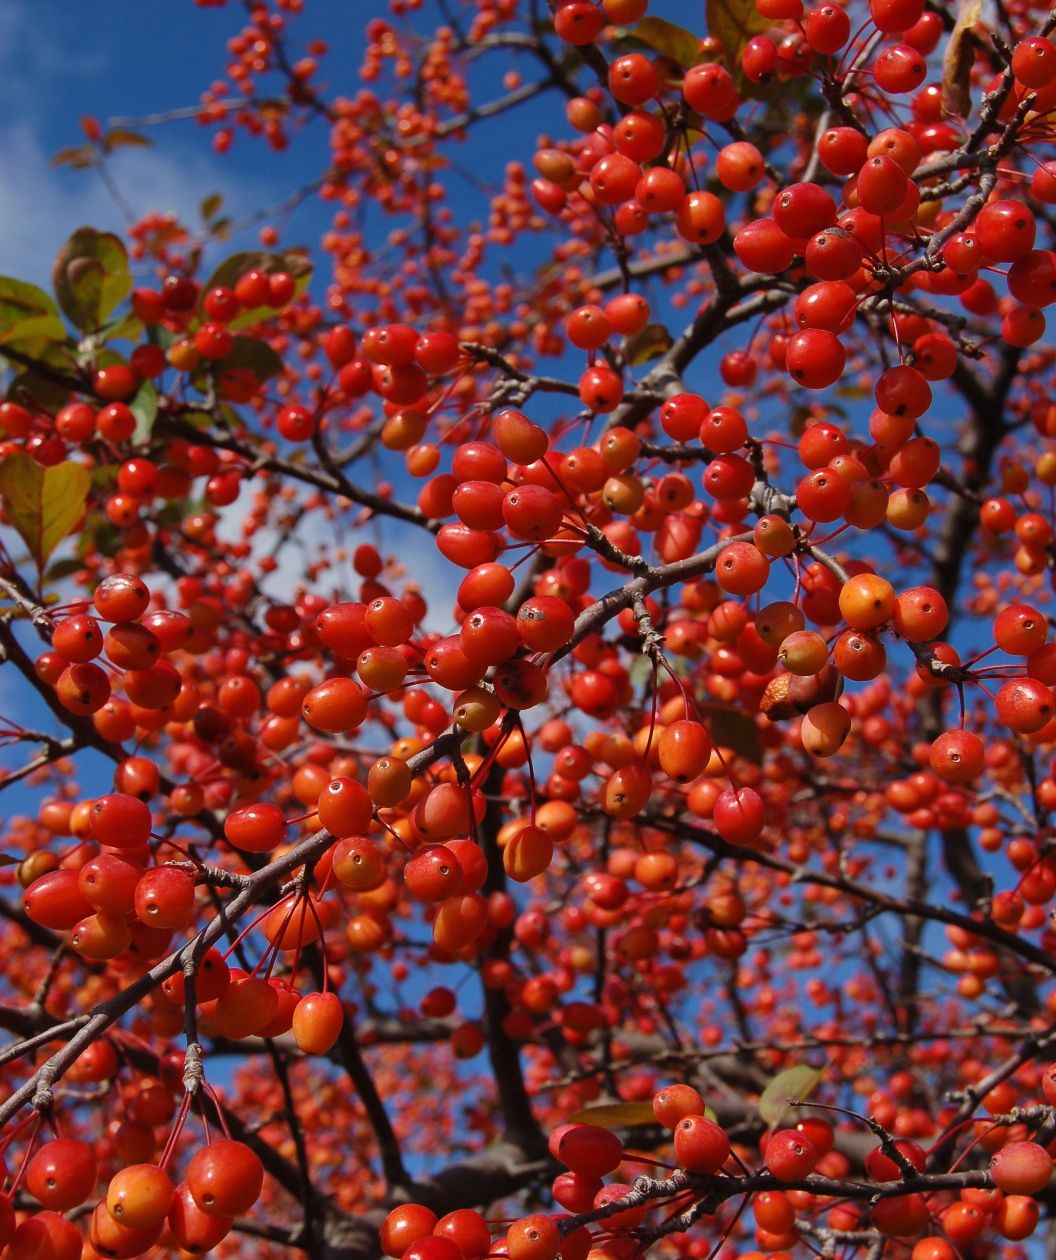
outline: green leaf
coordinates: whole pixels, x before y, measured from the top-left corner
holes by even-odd
[[[824,1070],[801,1064],[780,1072],[768,1083],[760,1097],[758,1107],[761,1118],[770,1127],[781,1122],[788,1109],[789,1100],[803,1100],[809,1097],[821,1080]]]
[[[724,705],[706,703],[698,706],[701,716],[706,723],[713,743],[733,750],[736,754],[757,765],[762,764],[762,749],[758,728],[753,717],[745,711]]]
[[[119,340],[138,342],[142,340],[145,330],[143,323],[130,311],[100,330],[97,340],[104,342]]]
[[[146,443],[150,436],[158,408],[158,400],[155,388],[149,379],[144,379],[128,404],[136,418],[136,426],[132,436],[132,444],[139,445]]]
[[[140,133],[124,129],[114,129],[106,133],[101,142],[104,152],[109,153],[119,147],[126,147],[131,146],[148,148],[153,146],[153,141],[148,137]]]
[[[687,29],[657,17],[645,17],[630,31],[634,37],[652,49],[685,69],[692,67],[701,59],[701,42],[699,37]]]
[[[657,1123],[651,1102],[630,1102],[593,1106],[582,1109],[569,1118],[567,1123],[579,1123],[590,1124],[609,1129],[617,1129]]]
[[[0,277],[0,345],[40,338],[48,340],[65,340],[66,329],[55,305],[50,296],[36,286],[8,277]]]
[[[116,235],[85,227],[75,232],[61,249],[54,265],[53,280],[57,299],[63,311],[79,329],[92,332],[100,327],[132,289],[132,280],[124,245]]]
[[[22,537],[40,572],[60,542],[72,532],[83,516],[90,484],[90,474],[84,466],[73,461],[66,461],[46,468],[24,452],[16,452],[0,460],[0,495],[3,499],[9,521]]]
[[[65,327],[59,317],[42,315],[29,318],[11,326],[0,335],[0,347],[7,345],[21,349],[35,358],[40,358],[44,347],[65,339]]]
[[[719,40],[723,51],[723,62],[736,79],[740,88],[742,81],[747,83],[741,71],[741,55],[748,42],[753,36],[764,33],[772,27],[772,22],[760,15],[754,0],[706,0],[706,21],[709,34]]]
[[[624,358],[629,365],[640,366],[662,356],[673,344],[673,339],[670,333],[663,325],[651,323],[626,339],[623,346]]]

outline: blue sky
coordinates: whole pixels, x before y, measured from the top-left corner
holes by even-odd
[[[76,0],[0,0],[0,272],[47,285],[53,256],[69,233],[82,224],[121,229],[121,214],[95,173],[53,167],[50,160],[59,149],[82,142],[78,120],[87,113],[103,122],[195,105],[203,88],[223,72],[225,41],[241,27],[245,13],[240,2],[218,9],[197,7],[192,0],[110,0],[98,7]],[[114,179],[135,211],[173,211],[193,226],[202,198],[218,191],[235,219],[280,200],[325,165],[325,128],[317,122],[282,155],[240,135],[227,157],[213,154],[210,132],[190,121],[151,129],[152,149],[126,149],[111,159]],[[307,0],[307,14],[292,23],[292,53],[299,56],[305,39],[322,34],[332,43],[321,79],[343,93],[353,93],[364,24],[388,11],[386,0]],[[509,118],[480,127],[464,151],[496,173],[511,155],[528,160],[533,137],[544,130],[565,134],[559,98],[553,93]],[[453,591],[462,574],[432,555],[423,563],[420,551],[411,561],[435,610],[430,623],[444,629]],[[462,968],[413,974],[401,996],[416,1003],[424,986],[437,982],[457,985],[464,1014],[477,1010],[476,987]],[[317,243],[329,219],[327,208],[309,203],[284,223],[284,245]],[[703,0],[653,0],[650,12],[702,30]],[[91,752],[78,757],[79,779],[86,794],[106,790],[112,773],[109,763]],[[36,701],[3,670],[0,676],[0,707],[17,716],[32,711]],[[301,553],[291,547],[269,588],[281,597],[298,578]],[[20,786],[0,797],[0,814],[28,808],[36,795]],[[692,383],[713,397],[715,353],[693,368]],[[896,957],[899,922],[885,918],[876,932]],[[216,256],[255,244],[255,231],[217,248]],[[845,958],[833,961],[828,980],[835,985],[853,969]],[[941,953],[944,937],[938,927],[927,930],[925,946]],[[387,550],[406,552],[396,531],[384,526]],[[20,764],[27,750],[0,751],[0,765]],[[890,652],[897,672],[909,667],[908,651],[897,647]],[[1004,860],[983,858],[1008,887]],[[934,896],[949,896],[948,880],[938,874]],[[777,420],[775,403],[762,403],[766,423]],[[484,74],[496,77],[507,64],[496,58]],[[954,414],[946,397],[935,409],[946,420]],[[929,973],[928,988],[940,992],[946,981]],[[521,253],[516,260],[522,270],[530,270],[533,259]],[[602,573],[600,590],[615,584],[612,574]],[[828,1012],[809,1011],[808,1024]],[[975,631],[961,627],[961,638],[973,638]],[[528,249],[549,248],[545,237]],[[789,593],[770,589],[769,599]]]
[[[189,0],[110,0],[102,8],[69,0],[0,0],[0,272],[39,282],[47,279],[51,258],[70,231],[84,223],[117,229],[123,219],[95,174],[49,166],[59,149],[82,142],[78,119],[88,113],[103,121],[196,105],[200,92],[223,73],[226,41],[244,26],[245,12],[241,4],[201,8]],[[219,190],[235,217],[277,202],[325,164],[326,129],[317,121],[282,155],[241,135],[224,159],[212,153],[211,132],[192,121],[151,128],[152,150],[126,149],[111,159],[115,179],[134,210],[174,210],[194,224],[202,197]],[[365,25],[372,18],[389,16],[387,0],[308,0],[303,15],[289,19],[288,37],[291,56],[301,56],[309,39],[323,35],[331,45],[317,82],[335,92],[354,94]],[[514,118],[526,141],[546,128],[565,131],[559,95],[552,93],[519,110]],[[510,153],[509,117],[476,128],[471,145],[499,170]],[[317,241],[328,220],[326,211],[307,205],[287,220],[286,243]],[[676,0],[653,0],[649,14],[703,28],[701,4]],[[482,59],[479,72],[496,87],[501,72],[515,63],[510,54]],[[414,25],[426,28],[428,3]],[[249,233],[234,245],[253,243]]]
[[[241,27],[245,12],[239,3],[219,9],[196,7],[191,0],[110,0],[102,7],[67,0],[0,0],[0,272],[46,284],[53,256],[69,232],[84,223],[119,229],[122,216],[94,173],[52,167],[49,160],[61,148],[81,142],[78,119],[89,113],[102,121],[190,106],[223,69],[225,41]],[[213,154],[209,132],[190,121],[152,129],[152,150],[127,149],[113,158],[113,176],[136,211],[172,210],[194,224],[202,197],[219,191],[235,218],[280,200],[321,168],[325,156],[325,130],[317,123],[282,156],[241,135],[226,158]],[[306,39],[323,34],[333,45],[321,78],[339,91],[353,93],[363,26],[372,17],[387,14],[385,0],[308,0],[306,16],[292,21],[292,52],[298,56]],[[481,128],[467,149],[496,171],[511,153],[511,127],[516,127],[516,156],[528,159],[532,137],[549,127],[561,132],[559,100],[554,94],[501,121]],[[284,230],[284,244],[316,242],[328,219],[327,209],[312,205],[297,211]],[[699,28],[702,4],[685,0],[654,0],[649,11]],[[432,560],[422,578],[452,590],[461,573]],[[244,247],[256,238],[252,233],[223,247],[225,252]],[[695,370],[703,387],[714,388],[703,363]],[[290,550],[291,570],[282,577],[291,582],[299,556]],[[84,783],[91,783],[94,766],[86,758]],[[901,669],[907,662],[902,651],[892,653]],[[9,809],[17,799],[13,792],[2,804]]]
[[[239,4],[222,9],[197,8],[188,0],[145,5],[135,0],[111,0],[104,9],[60,0],[0,0],[0,272],[39,282],[47,279],[52,257],[69,232],[84,223],[116,228],[122,224],[120,213],[94,173],[51,167],[50,160],[59,149],[82,142],[78,119],[88,113],[101,119],[155,112],[196,104],[201,91],[223,71],[225,41],[240,28],[245,13]],[[241,139],[226,159],[212,153],[209,133],[192,121],[151,129],[152,150],[127,149],[111,159],[115,178],[134,210],[175,210],[194,224],[202,197],[218,190],[236,216],[277,200],[297,184],[297,169],[304,170],[302,149],[281,157]],[[347,22],[348,7],[326,2],[300,28],[315,35],[323,27],[349,34],[341,59],[346,66],[355,55],[351,42],[359,39],[360,22]],[[327,21],[342,7],[344,22]],[[325,140],[317,127],[320,150]]]

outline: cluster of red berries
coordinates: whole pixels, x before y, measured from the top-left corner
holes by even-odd
[[[104,1197],[91,1212],[86,1239],[97,1254],[119,1260],[139,1256],[161,1242],[176,1246],[191,1254],[202,1255],[217,1246],[229,1232],[236,1217],[250,1210],[261,1194],[264,1170],[259,1158],[245,1143],[219,1138],[192,1155],[180,1184],[173,1183],[166,1161],[128,1165],[111,1178]],[[57,1137],[40,1144],[20,1169],[10,1191],[0,1196],[0,1241],[13,1259],[47,1255],[55,1260],[79,1260],[85,1243],[77,1224],[65,1215],[92,1200],[100,1174],[91,1143],[71,1138]],[[27,1213],[17,1225],[12,1199],[22,1187],[43,1210]]]
[[[837,1149],[838,1133],[824,1120],[811,1118],[765,1133],[760,1142],[761,1166],[750,1169],[751,1153],[736,1144],[708,1113],[700,1093],[690,1085],[674,1084],[657,1091],[651,1105],[656,1121],[670,1132],[675,1162],[673,1183],[641,1177],[633,1183],[604,1180],[623,1166],[643,1163],[611,1130],[587,1123],[568,1123],[553,1129],[548,1146],[554,1159],[568,1170],[555,1176],[552,1195],[565,1214],[530,1214],[514,1221],[498,1239],[481,1214],[463,1209],[440,1219],[421,1204],[405,1204],[389,1213],[380,1233],[384,1253],[396,1260],[478,1260],[485,1255],[507,1255],[513,1260],[555,1260],[556,1255],[583,1257],[600,1244],[608,1255],[631,1256],[652,1238],[672,1231],[663,1225],[651,1236],[646,1220],[653,1211],[667,1218],[676,1199],[684,1212],[695,1190],[704,1201],[710,1194],[717,1202],[744,1193],[737,1184],[742,1177],[753,1179],[748,1199],[755,1222],[756,1255],[784,1256],[802,1240],[797,1225],[826,1211],[830,1228],[847,1230],[862,1226],[857,1205],[826,1200],[826,1190],[849,1172],[849,1159]],[[1006,1140],[989,1162],[990,1183],[985,1189],[967,1185],[937,1207],[926,1192],[927,1154],[915,1141],[885,1137],[865,1158],[865,1174],[877,1192],[868,1221],[885,1237],[909,1239],[939,1225],[942,1233],[928,1234],[912,1247],[913,1260],[955,1260],[956,1247],[969,1244],[989,1230],[1008,1240],[1030,1236],[1040,1216],[1036,1197],[1052,1179],[1053,1157],[1046,1148],[1033,1140]],[[897,1183],[908,1183],[904,1193],[891,1193]],[[919,1178],[922,1190],[911,1186]]]

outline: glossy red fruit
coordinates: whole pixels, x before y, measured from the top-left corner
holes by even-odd
[[[120,1169],[111,1180],[107,1190],[106,1207],[113,1219],[121,1224],[134,1229],[151,1229],[161,1224],[169,1213],[177,1191],[167,1173],[156,1164],[142,1163]]]
[[[666,727],[660,738],[658,754],[661,767],[667,775],[679,782],[689,782],[703,772],[711,757],[712,743],[704,724],[690,720],[681,720]]]
[[[835,333],[821,329],[808,328],[796,333],[789,339],[785,362],[787,371],[798,384],[810,389],[823,389],[835,383],[843,374],[846,358],[844,349]]]
[[[870,1215],[873,1224],[883,1235],[891,1237],[905,1237],[919,1233],[927,1226],[930,1216],[928,1205],[923,1195],[913,1193],[882,1199],[872,1207]]]
[[[343,733],[358,728],[367,717],[368,695],[352,678],[336,677],[323,682],[311,689],[304,698],[301,711],[305,721],[319,731],[332,734]]]
[[[13,1231],[8,1248],[5,1254],[8,1260],[80,1260],[83,1249],[83,1240],[76,1224],[55,1211],[43,1211],[24,1218]]]
[[[922,372],[911,366],[903,365],[889,368],[878,377],[874,390],[876,405],[886,414],[915,420],[924,414],[931,405],[932,392]]]
[[[730,118],[736,111],[739,101],[733,77],[725,67],[715,62],[705,62],[691,68],[685,75],[683,82],[683,93],[688,104],[708,118],[719,121]]]
[[[382,1224],[378,1235],[383,1254],[395,1258],[402,1257],[409,1247],[424,1238],[431,1236],[437,1223],[437,1215],[424,1205],[409,1202],[390,1211]]]
[[[580,47],[591,43],[601,31],[605,23],[605,17],[601,10],[585,0],[570,0],[558,8],[554,15],[554,32],[562,39],[573,46]]]
[[[659,1123],[670,1129],[676,1128],[679,1122],[688,1116],[704,1114],[704,1100],[698,1091],[690,1085],[676,1083],[663,1088],[654,1095],[652,1102],[653,1113]]]
[[[875,79],[880,88],[893,94],[902,94],[912,91],[924,81],[927,73],[927,64],[923,56],[914,48],[906,44],[897,44],[888,47],[881,53],[874,64],[873,70]]]
[[[293,1012],[291,1028],[298,1047],[305,1054],[324,1055],[336,1044],[344,1023],[344,1008],[337,994],[332,992],[306,994],[300,998]]]
[[[143,923],[154,928],[177,930],[187,927],[193,918],[195,906],[195,886],[193,878],[184,871],[166,866],[160,866],[144,872],[136,888],[134,905],[137,918]]]
[[[929,753],[929,764],[938,776],[946,782],[956,784],[970,783],[982,773],[985,756],[984,746],[980,738],[970,730],[958,729],[941,733],[932,744]]]
[[[369,828],[373,811],[373,803],[366,789],[354,779],[343,776],[331,780],[319,795],[317,806],[321,824],[335,836],[346,837],[364,834]]]
[[[702,1115],[685,1116],[674,1128],[675,1156],[680,1166],[691,1172],[710,1175],[719,1171],[730,1156],[730,1142],[725,1132],[718,1124]]]
[[[60,675],[55,685],[57,697],[64,708],[80,716],[87,716],[97,713],[111,697],[111,684],[108,676],[102,668],[93,662],[70,664]]]
[[[22,906],[28,918],[39,926],[58,931],[67,931],[93,912],[93,907],[81,891],[77,871],[60,869],[48,872],[35,879],[23,893]]]
[[[411,857],[404,868],[404,881],[410,894],[418,900],[429,902],[439,902],[457,894],[462,888],[463,874],[460,864],[453,852],[444,845],[433,845],[420,850]]]
[[[982,207],[973,225],[975,239],[987,263],[1012,262],[1025,256],[1033,249],[1036,233],[1036,223],[1032,212],[1023,202],[1008,199],[990,201]]]
[[[465,1260],[481,1260],[489,1252],[491,1245],[490,1231],[486,1220],[480,1213],[471,1209],[457,1209],[438,1219],[434,1229],[435,1236],[447,1239],[456,1244]]]
[[[534,596],[525,601],[517,611],[516,626],[520,636],[526,646],[535,651],[552,652],[566,645],[572,637],[575,624],[575,616],[571,608],[564,600],[551,596]]]
[[[248,852],[261,853],[270,851],[284,840],[286,832],[286,821],[284,811],[274,804],[259,802],[233,810],[224,821],[224,836],[234,847]]]
[[[818,1160],[818,1153],[809,1138],[795,1129],[784,1129],[770,1134],[767,1138],[764,1153],[767,1167],[775,1177],[782,1181],[798,1181],[812,1173]]]
[[[908,180],[904,170],[894,159],[881,153],[867,159],[858,171],[857,180],[857,189],[860,205],[867,212],[881,217],[889,215],[901,206],[907,195]]]
[[[590,1178],[602,1177],[616,1169],[622,1159],[623,1149],[617,1136],[609,1130],[587,1124],[568,1124],[560,1126],[551,1133],[549,1147],[551,1154],[573,1172]]]
[[[682,238],[697,245],[711,245],[719,239],[725,228],[725,210],[720,199],[707,191],[696,191],[685,195],[676,210],[675,219],[676,229]]]
[[[146,611],[150,600],[149,588],[138,578],[128,574],[117,574],[103,580],[95,591],[93,602],[98,615],[104,620],[119,623],[136,620]]]
[[[780,191],[775,199],[772,212],[777,225],[786,235],[795,240],[805,240],[833,224],[836,218],[836,204],[829,192],[820,185],[812,183],[800,183],[791,185]]]
[[[1020,734],[1032,734],[1042,729],[1053,717],[1055,701],[1051,690],[1046,684],[1032,677],[1009,680],[998,691],[995,700],[997,715],[1009,728]]]
[[[762,274],[783,272],[790,264],[796,252],[795,242],[783,232],[772,217],[753,220],[735,234],[733,243],[738,259],[748,270]]]
[[[178,1245],[185,1251],[193,1255],[204,1255],[218,1245],[230,1231],[234,1218],[206,1212],[199,1207],[192,1195],[188,1183],[184,1182],[177,1187],[174,1199],[167,1218],[169,1227]]]
[[[188,1165],[186,1174],[187,1186],[196,1205],[203,1211],[217,1217],[233,1217],[249,1211],[259,1198],[263,1183],[263,1166],[257,1154],[243,1143],[226,1139],[219,1139],[196,1152]]]
[[[560,496],[553,491],[541,486],[528,483],[508,492],[502,502],[502,515],[508,529],[515,538],[530,541],[544,541],[556,534],[560,526],[565,506]]]
[[[30,1194],[46,1208],[61,1212],[68,1211],[87,1201],[95,1189],[98,1171],[95,1154],[88,1143],[66,1138],[57,1138],[42,1145],[31,1158],[26,1168],[25,1185]]]
[[[715,827],[723,839],[735,844],[748,844],[760,835],[765,821],[765,806],[762,799],[753,788],[745,787],[737,789],[729,789],[720,794],[714,805],[713,818]]]

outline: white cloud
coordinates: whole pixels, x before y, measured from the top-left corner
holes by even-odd
[[[126,219],[95,171],[52,166],[55,149],[83,144],[76,105],[79,87],[110,71],[114,51],[101,36],[97,44],[76,43],[64,20],[67,15],[62,6],[38,6],[23,0],[0,0],[0,272],[47,286],[53,257],[71,232],[85,224],[122,233]],[[238,217],[276,200],[276,187],[235,170],[212,153],[204,130],[190,125],[186,128],[163,128],[147,133],[157,147],[120,149],[107,161],[114,183],[137,217],[149,211],[174,212],[192,230],[199,228],[198,207],[206,194],[225,193],[225,210]],[[226,253],[239,246],[238,242],[224,245]],[[52,137],[57,131],[64,138],[57,144]]]
[[[126,226],[121,213],[95,171],[74,171],[54,167],[32,121],[20,119],[0,125],[0,272],[47,286],[53,257],[70,233],[84,224],[120,232]],[[159,149],[128,149],[114,154],[110,162],[112,176],[123,197],[137,215],[151,210],[174,213],[193,230],[199,226],[197,208],[204,195],[217,191],[227,194],[227,202],[236,213],[267,202],[268,192],[239,176],[237,194],[230,191],[235,175],[200,153],[174,153]]]

